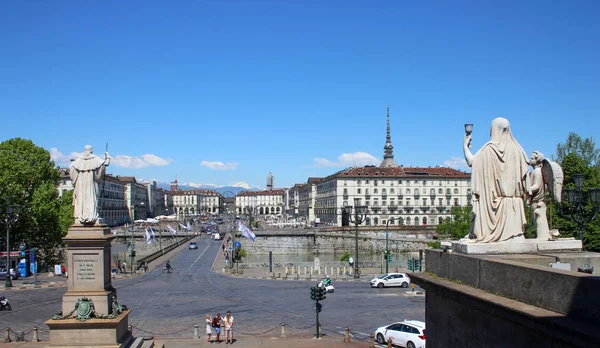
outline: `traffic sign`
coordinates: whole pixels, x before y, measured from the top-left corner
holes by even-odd
[[[232,245],[231,247],[230,245],[227,249],[228,251],[232,251],[233,249]]]

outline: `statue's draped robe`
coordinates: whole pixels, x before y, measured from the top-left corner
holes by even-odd
[[[491,140],[480,149],[474,157],[472,165],[472,190],[475,197],[473,201],[473,210],[474,218],[472,231],[476,237],[477,242],[501,242],[517,237],[523,238],[526,224],[524,201],[525,188],[529,166],[527,157],[522,148],[512,136],[508,122],[504,123],[500,122],[492,123],[491,134]]]
[[[97,156],[93,155],[84,155],[74,161],[70,167],[70,176],[74,186],[73,200],[75,220],[83,224],[93,224],[99,219],[98,208],[98,185],[101,181],[104,175],[105,168],[104,161]]]

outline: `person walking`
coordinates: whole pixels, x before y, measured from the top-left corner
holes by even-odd
[[[207,342],[210,343],[211,343],[210,339],[212,334],[212,319],[210,315],[211,314],[206,314],[205,318],[205,322],[207,338]]]
[[[123,261],[121,265],[122,269],[122,273],[125,274],[127,274],[127,265],[126,261]]]
[[[226,344],[233,344],[233,328],[234,320],[232,316],[230,311],[227,311],[224,320],[223,320],[225,328],[226,336]]]
[[[218,314],[213,318],[212,323],[215,330],[216,336],[216,342],[218,343],[222,342],[220,340],[220,334],[221,330],[220,330],[222,323],[222,319],[220,313],[216,313]]]
[[[229,262],[229,254],[227,253],[225,253],[225,262],[226,268],[228,268]]]

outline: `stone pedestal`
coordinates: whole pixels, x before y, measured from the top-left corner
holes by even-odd
[[[582,241],[571,238],[558,238],[560,239],[546,241],[534,239],[521,239],[513,241],[482,243],[467,242],[463,240],[452,242],[452,250],[458,253],[467,254],[511,254],[530,253],[543,252],[582,251]]]
[[[132,335],[128,328],[128,317],[131,311],[126,310],[116,318],[112,319],[89,319],[82,323],[76,319],[48,320],[45,324],[50,328],[50,343],[49,347],[76,347],[80,348],[87,347],[119,348],[123,347],[127,347],[132,339]]]
[[[79,299],[86,298],[92,301],[97,315],[102,316],[110,315],[113,311],[112,305],[117,293],[111,283],[111,242],[114,238],[109,227],[102,225],[90,227],[74,225],[63,240],[67,246],[68,291],[63,295],[62,312],[64,316],[74,310],[75,304]],[[80,321],[73,318],[61,319],[52,319],[46,322],[50,329],[50,338],[51,346],[73,346],[118,347],[130,338],[131,334],[127,331],[129,311],[125,311],[116,318],[112,319],[102,319],[96,318]]]

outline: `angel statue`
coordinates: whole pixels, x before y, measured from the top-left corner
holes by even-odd
[[[533,218],[535,223],[537,236],[537,240],[550,240],[558,235],[558,231],[551,232],[548,223],[546,210],[545,197],[547,191],[553,201],[560,203],[562,195],[562,187],[564,176],[562,169],[558,163],[547,160],[542,153],[535,151],[531,155],[530,163],[534,170],[529,173],[530,177],[530,186],[528,190],[528,201],[533,211]]]

